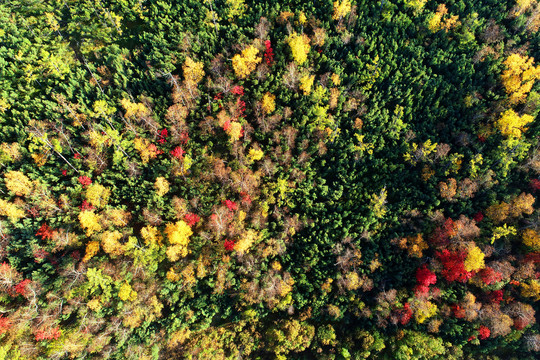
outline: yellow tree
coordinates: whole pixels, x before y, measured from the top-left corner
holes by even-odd
[[[94,232],[103,230],[100,222],[100,216],[96,214],[92,211],[83,211],[79,214],[78,218],[80,222],[82,228],[86,230],[86,235],[91,236]]]
[[[252,72],[256,69],[256,65],[262,61],[262,57],[258,56],[259,50],[251,45],[242,51],[242,53],[234,56],[232,60],[232,63],[235,74],[240,78],[245,78]]]
[[[525,114],[520,117],[516,112],[510,109],[502,113],[500,118],[496,121],[496,127],[500,130],[503,135],[507,137],[511,137],[520,138],[522,134],[526,129],[524,126],[532,122],[534,119],[531,115]]]
[[[264,94],[262,101],[262,107],[266,114],[268,114],[272,113],[275,109],[275,95],[272,94],[268,92]]]
[[[333,10],[334,10],[333,14],[332,19],[337,20],[339,20],[351,12],[351,4],[350,0],[344,0],[340,1],[335,1],[333,4]]]
[[[502,82],[509,97],[510,104],[517,104],[523,102],[526,98],[532,87],[536,79],[540,79],[540,66],[534,67],[534,58],[520,55],[516,53],[510,55],[503,63],[506,67],[506,68],[501,76]]]
[[[154,182],[154,187],[158,196],[161,197],[168,193],[169,191],[169,182],[163,177],[157,177],[155,183]]]
[[[464,264],[465,270],[470,272],[479,270],[485,267],[484,258],[484,253],[476,246],[472,246],[469,250],[466,258],[464,262]]]
[[[182,257],[187,256],[189,252],[187,247],[189,243],[190,239],[189,238],[193,233],[191,229],[187,223],[182,220],[175,223],[169,224],[165,227],[165,233],[171,246],[167,249],[166,253],[168,257],[171,261],[175,261]]]
[[[522,233],[523,244],[531,248],[536,251],[540,249],[540,235],[535,230],[531,229],[527,229]]]
[[[110,194],[110,190],[99,184],[96,183],[89,185],[86,191],[86,197],[87,201],[98,208],[102,208],[107,204]]]
[[[32,183],[28,177],[21,172],[17,171],[10,171],[5,174],[5,183],[7,188],[17,196],[26,196],[31,192],[32,188]]]
[[[288,43],[291,49],[292,54],[293,58],[297,64],[301,65],[307,60],[307,56],[310,50],[309,39],[306,34],[298,35],[296,32],[289,36]]]

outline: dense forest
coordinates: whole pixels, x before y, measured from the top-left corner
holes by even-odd
[[[436,359],[525,360],[539,357],[540,249],[540,123],[539,47],[540,0],[316,0],[9,0],[0,2],[0,359]]]

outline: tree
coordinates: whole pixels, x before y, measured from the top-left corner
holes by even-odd
[[[333,11],[332,19],[336,20],[340,20],[345,16],[351,12],[351,4],[350,0],[342,0],[340,1],[335,1],[333,4]]]
[[[294,61],[299,65],[302,65],[307,59],[310,50],[309,39],[306,34],[299,35],[295,32],[290,35],[287,41],[290,47]]]
[[[500,76],[506,91],[509,96],[509,102],[512,104],[516,104],[524,102],[535,81],[540,78],[540,66],[534,67],[534,58],[520,55],[521,54],[513,53],[503,63],[506,68]]]
[[[465,251],[458,251],[452,252],[446,249],[441,252],[437,252],[436,255],[443,264],[443,269],[441,273],[447,281],[451,282],[454,281],[465,282],[473,275],[465,269],[464,261],[467,255]]]
[[[510,109],[502,113],[496,123],[497,128],[500,130],[503,135],[507,137],[511,137],[520,138],[522,134],[526,129],[524,126],[532,122],[535,119],[530,115],[525,114],[520,117],[516,112]]]
[[[110,195],[110,190],[99,184],[95,183],[87,187],[86,194],[86,198],[88,202],[97,208],[103,208],[108,202]]]
[[[258,56],[259,50],[252,45],[243,50],[241,54],[238,54],[233,57],[232,62],[233,68],[236,76],[242,79],[245,78],[252,72],[256,69],[256,65],[262,61],[262,58]]]
[[[86,235],[91,236],[94,232],[101,231],[102,227],[100,223],[100,216],[96,214],[92,211],[83,211],[79,213],[78,218],[82,228],[86,230]]]
[[[467,272],[475,272],[485,267],[484,258],[484,253],[476,246],[474,246],[469,248],[466,258],[464,262],[464,267]]]
[[[22,172],[18,171],[10,171],[5,174],[4,180],[7,188],[17,196],[25,196],[29,194],[32,190],[32,182]]]
[[[268,114],[272,113],[275,109],[275,95],[271,94],[267,92],[267,93],[264,94],[262,101],[262,107],[266,114]]]
[[[155,182],[154,185],[155,190],[156,188],[156,192],[159,197],[162,197],[169,192],[169,182],[163,177],[158,177]]]
[[[531,229],[526,229],[522,234],[523,244],[535,251],[536,251],[540,250],[540,236],[535,230]]]

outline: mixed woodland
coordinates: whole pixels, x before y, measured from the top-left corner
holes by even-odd
[[[386,359],[390,360],[425,359],[525,360],[539,357],[540,249],[540,123],[539,47],[540,7],[539,0],[45,0],[9,0],[0,2],[0,359]]]

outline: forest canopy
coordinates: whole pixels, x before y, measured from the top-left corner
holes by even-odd
[[[537,359],[540,351],[538,316],[540,297],[540,152],[539,144],[540,80],[539,50],[540,2],[536,0],[429,1],[425,0],[264,0],[10,0],[0,3],[0,359],[398,359]]]

